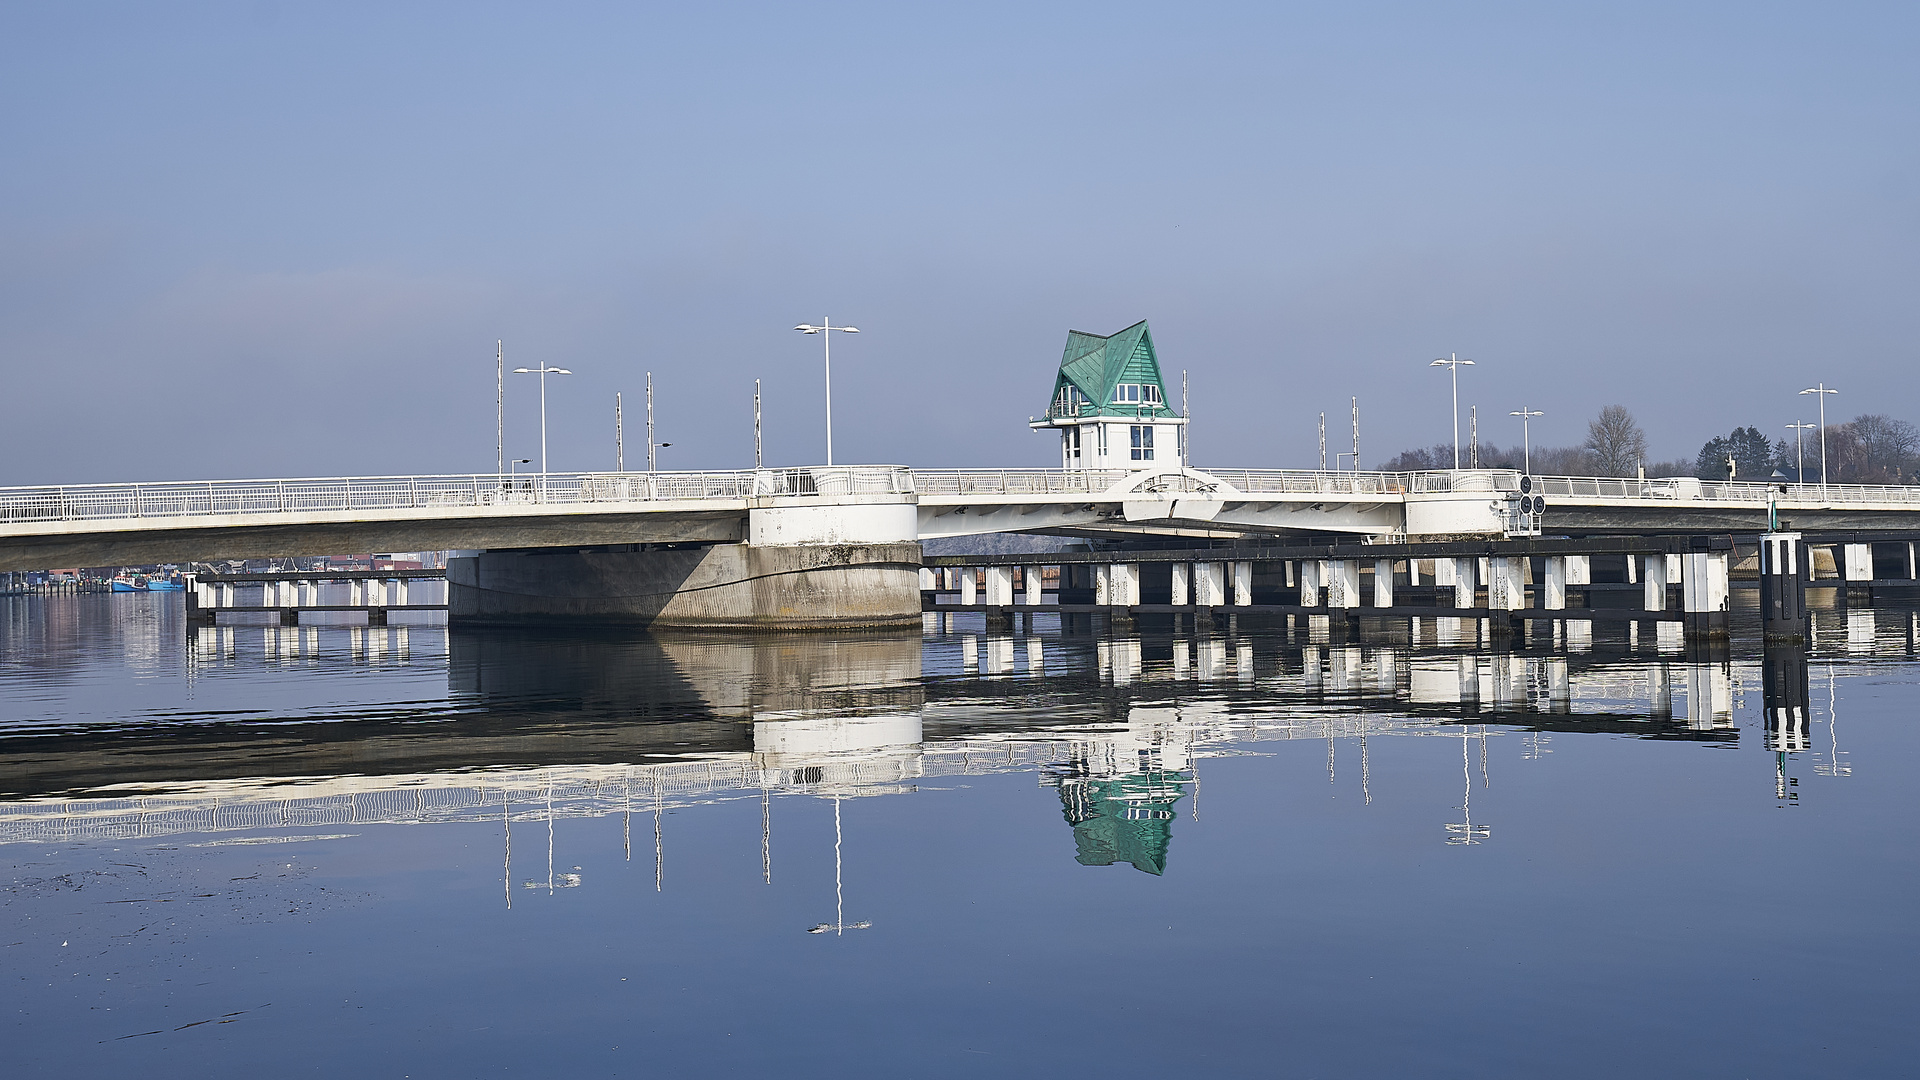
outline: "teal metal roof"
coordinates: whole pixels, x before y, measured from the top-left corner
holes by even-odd
[[[1072,415],[1172,415],[1148,324],[1144,320],[1114,334],[1105,336],[1070,330],[1050,403],[1048,416],[1064,415],[1060,408],[1062,389],[1071,384],[1089,401],[1073,410]],[[1113,403],[1113,388],[1124,383],[1155,387],[1159,391],[1160,403],[1154,406]]]

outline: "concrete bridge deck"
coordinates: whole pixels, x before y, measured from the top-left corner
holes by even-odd
[[[756,515],[771,521],[787,510],[856,518],[862,504],[911,504],[918,535],[886,537],[892,542],[1006,532],[1220,538],[1331,535],[1403,538],[1615,533],[1664,534],[1762,530],[1772,498],[1784,528],[1864,532],[1920,529],[1920,488],[1722,483],[1689,479],[1527,477],[1532,496],[1546,500],[1544,514],[1517,513],[1522,477],[1517,471],[1483,470],[1402,473],[1178,468],[1137,472],[1051,469],[913,470],[899,465],[656,473],[574,473],[508,478],[491,475],[200,481],[178,483],[79,485],[0,489],[0,571],[375,550],[486,550],[692,543],[795,542],[777,529],[755,536]],[[797,542],[830,542],[835,532],[830,522]]]

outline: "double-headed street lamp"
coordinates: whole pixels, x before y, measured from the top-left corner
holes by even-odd
[[[514,373],[532,373],[540,376],[541,438],[541,494],[543,499],[546,491],[548,467],[545,378],[547,374],[566,375],[573,374],[569,369],[548,366],[543,360],[541,366],[535,369],[521,368],[514,369]]]
[[[1824,396],[1838,393],[1838,389],[1828,388],[1821,383],[1815,387],[1800,391],[1801,395],[1812,394],[1817,395],[1820,405],[1819,423],[1821,454],[1822,486],[1822,500],[1826,500],[1827,496],[1828,474],[1826,444],[1824,428]]]
[[[803,324],[797,325],[792,329],[807,334],[819,334],[823,336],[826,391],[826,465],[833,465],[832,440],[830,338],[831,332],[859,333],[858,328],[850,326],[833,326],[828,318],[824,318],[821,325]]]
[[[1458,413],[1457,370],[1459,366],[1474,366],[1474,361],[1470,359],[1463,360],[1457,357],[1457,353],[1453,353],[1447,358],[1434,359],[1429,367],[1449,366],[1452,378],[1452,415],[1454,458],[1453,468],[1457,471],[1460,467],[1458,439]]]
[[[1816,424],[1796,422],[1784,426],[1796,431],[1796,484],[1804,484],[1804,461],[1802,445],[1802,433],[1806,430],[1815,428]]]
[[[1523,421],[1523,471],[1530,475],[1530,418],[1544,415],[1543,411],[1529,410],[1524,405],[1521,410],[1511,411],[1509,415],[1521,417]]]

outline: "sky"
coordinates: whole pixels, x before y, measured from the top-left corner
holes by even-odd
[[[53,5],[0,0],[0,485],[494,471],[496,341],[512,366],[564,365],[547,385],[548,456],[555,472],[614,466],[614,393],[626,400],[629,467],[644,461],[644,381],[653,372],[661,469],[751,467],[754,380],[762,380],[767,464],[823,460],[821,341],[789,328],[828,317],[863,331],[834,341],[835,460],[935,467],[1057,465],[1058,439],[1025,426],[1045,408],[1068,330],[1109,333],[1149,319],[1170,385],[1189,372],[1196,466],[1313,467],[1321,411],[1340,446],[1357,396],[1365,464],[1450,438],[1444,354],[1462,355],[1461,411],[1478,404],[1483,442],[1518,443],[1523,405],[1538,445],[1575,444],[1602,405],[1625,404],[1648,430],[1652,456],[1691,458],[1706,439],[1748,423],[1776,436],[1815,411],[1801,387],[1830,384],[1829,422],[1871,410],[1920,422],[1919,200],[1920,7],[1885,4],[644,4],[214,3]],[[540,458],[538,379],[507,375],[505,456]]]

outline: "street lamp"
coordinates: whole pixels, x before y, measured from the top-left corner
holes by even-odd
[[[513,373],[531,373],[540,375],[541,421],[541,496],[545,496],[548,470],[545,378],[547,374],[566,375],[573,374],[569,369],[548,366],[543,360],[537,369],[516,368]]]
[[[832,438],[830,339],[831,332],[859,333],[858,328],[850,326],[833,326],[828,318],[824,318],[821,325],[803,324],[797,325],[794,330],[807,334],[819,334],[823,336],[826,392],[826,465],[833,465]]]
[[[1459,470],[1458,420],[1457,370],[1459,366],[1474,366],[1474,361],[1470,359],[1462,360],[1457,357],[1457,353],[1453,353],[1447,358],[1440,358],[1431,362],[1430,367],[1449,366],[1452,378],[1452,415],[1454,458],[1454,469]]]
[[[513,491],[514,487],[517,482],[517,464],[530,463],[532,459],[514,459],[509,463],[510,469],[510,473],[509,492]]]
[[[1822,478],[1822,498],[1824,502],[1827,498],[1828,477],[1826,443],[1824,429],[1824,400],[1826,395],[1838,393],[1837,389],[1828,388],[1822,382],[1815,387],[1802,390],[1800,394],[1815,394],[1820,404],[1819,428],[1820,432]]]
[[[1804,484],[1804,464],[1802,444],[1802,434],[1804,430],[1813,429],[1816,425],[1809,423],[1801,423],[1798,422],[1784,426],[1796,431],[1796,484]]]
[[[1523,406],[1522,410],[1511,411],[1509,415],[1521,417],[1523,421],[1523,471],[1530,475],[1530,418],[1544,415],[1543,411],[1530,410]]]

